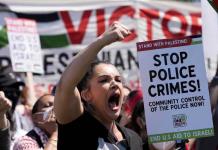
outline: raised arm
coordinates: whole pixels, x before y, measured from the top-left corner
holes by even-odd
[[[6,113],[12,106],[12,104],[10,100],[6,98],[4,92],[2,91],[0,91],[0,144],[1,142],[0,147],[0,149],[3,150],[9,150],[10,144],[10,135],[9,131],[10,132],[9,128],[10,128],[9,122],[6,117]]]
[[[8,119],[7,121],[6,113],[12,106],[12,104],[10,100],[6,98],[4,92],[2,91],[0,91],[0,129],[9,128]]]
[[[68,123],[74,120],[80,116],[83,113],[84,109],[81,100],[80,94],[76,86],[85,74],[90,64],[96,57],[99,51],[104,47],[114,42],[122,40],[131,33],[129,31],[125,26],[117,22],[114,22],[108,29],[108,30],[99,37],[85,49],[80,51],[73,59],[62,75],[57,87],[55,95],[54,109],[57,120],[59,123],[64,124]]]

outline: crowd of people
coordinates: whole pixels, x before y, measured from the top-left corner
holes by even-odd
[[[24,92],[26,87],[24,81],[18,79],[18,78],[11,68],[1,67],[0,74],[0,150],[38,150],[42,149],[49,150],[70,150],[74,149],[107,150],[205,150],[212,146],[212,150],[217,150],[218,140],[216,133],[214,137],[197,139],[179,139],[175,141],[171,141],[159,143],[149,143],[146,128],[146,119],[144,111],[143,97],[141,89],[132,89],[124,85],[122,76],[114,65],[106,61],[102,61],[96,60],[96,56],[104,47],[113,43],[124,39],[132,33],[123,25],[118,22],[114,22],[106,31],[87,47],[76,55],[63,73],[60,79],[51,94],[45,94],[38,98],[33,106],[28,105]],[[218,79],[216,76],[210,85],[210,92],[212,101],[212,105],[215,133],[217,132],[218,123],[217,101]]]

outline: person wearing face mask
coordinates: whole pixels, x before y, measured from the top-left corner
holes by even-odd
[[[35,125],[35,127],[24,136],[16,140],[14,146],[13,145],[13,150],[38,150],[42,149],[47,150],[56,150],[57,148],[57,130],[55,118],[53,111],[54,96],[53,96],[49,94],[45,94],[38,99],[34,105],[32,111],[32,118]]]
[[[63,73],[56,87],[54,109],[58,124],[58,150],[80,149],[83,150],[87,149],[92,150],[142,150],[142,143],[140,137],[133,131],[119,125],[116,121],[120,114],[123,99],[124,99],[123,85],[122,78],[115,66],[107,62],[101,61],[94,61],[98,53],[101,49],[110,44],[122,40],[130,34],[130,31],[123,25],[118,22],[114,22],[108,29],[108,30],[99,37],[86,48],[78,53]]]

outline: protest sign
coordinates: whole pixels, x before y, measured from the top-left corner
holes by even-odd
[[[35,21],[33,20],[27,19],[7,18],[6,17],[7,32],[9,43],[10,54],[12,61],[12,66],[14,71],[19,72],[26,72],[43,73],[43,66],[42,61],[41,48],[39,39],[39,35],[37,33],[37,26]]]
[[[143,89],[143,97],[145,109],[146,122],[148,135],[150,142],[157,142],[170,141],[178,139],[184,139],[205,137],[214,135],[208,88],[208,87],[201,39],[201,36],[197,36],[193,37],[188,37],[177,39],[168,39],[143,42],[137,43],[138,56],[141,80]]]

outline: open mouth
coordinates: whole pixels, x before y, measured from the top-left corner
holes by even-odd
[[[108,101],[109,106],[111,110],[116,110],[120,107],[117,106],[119,106],[120,98],[120,94],[116,93],[115,93],[111,95]]]

